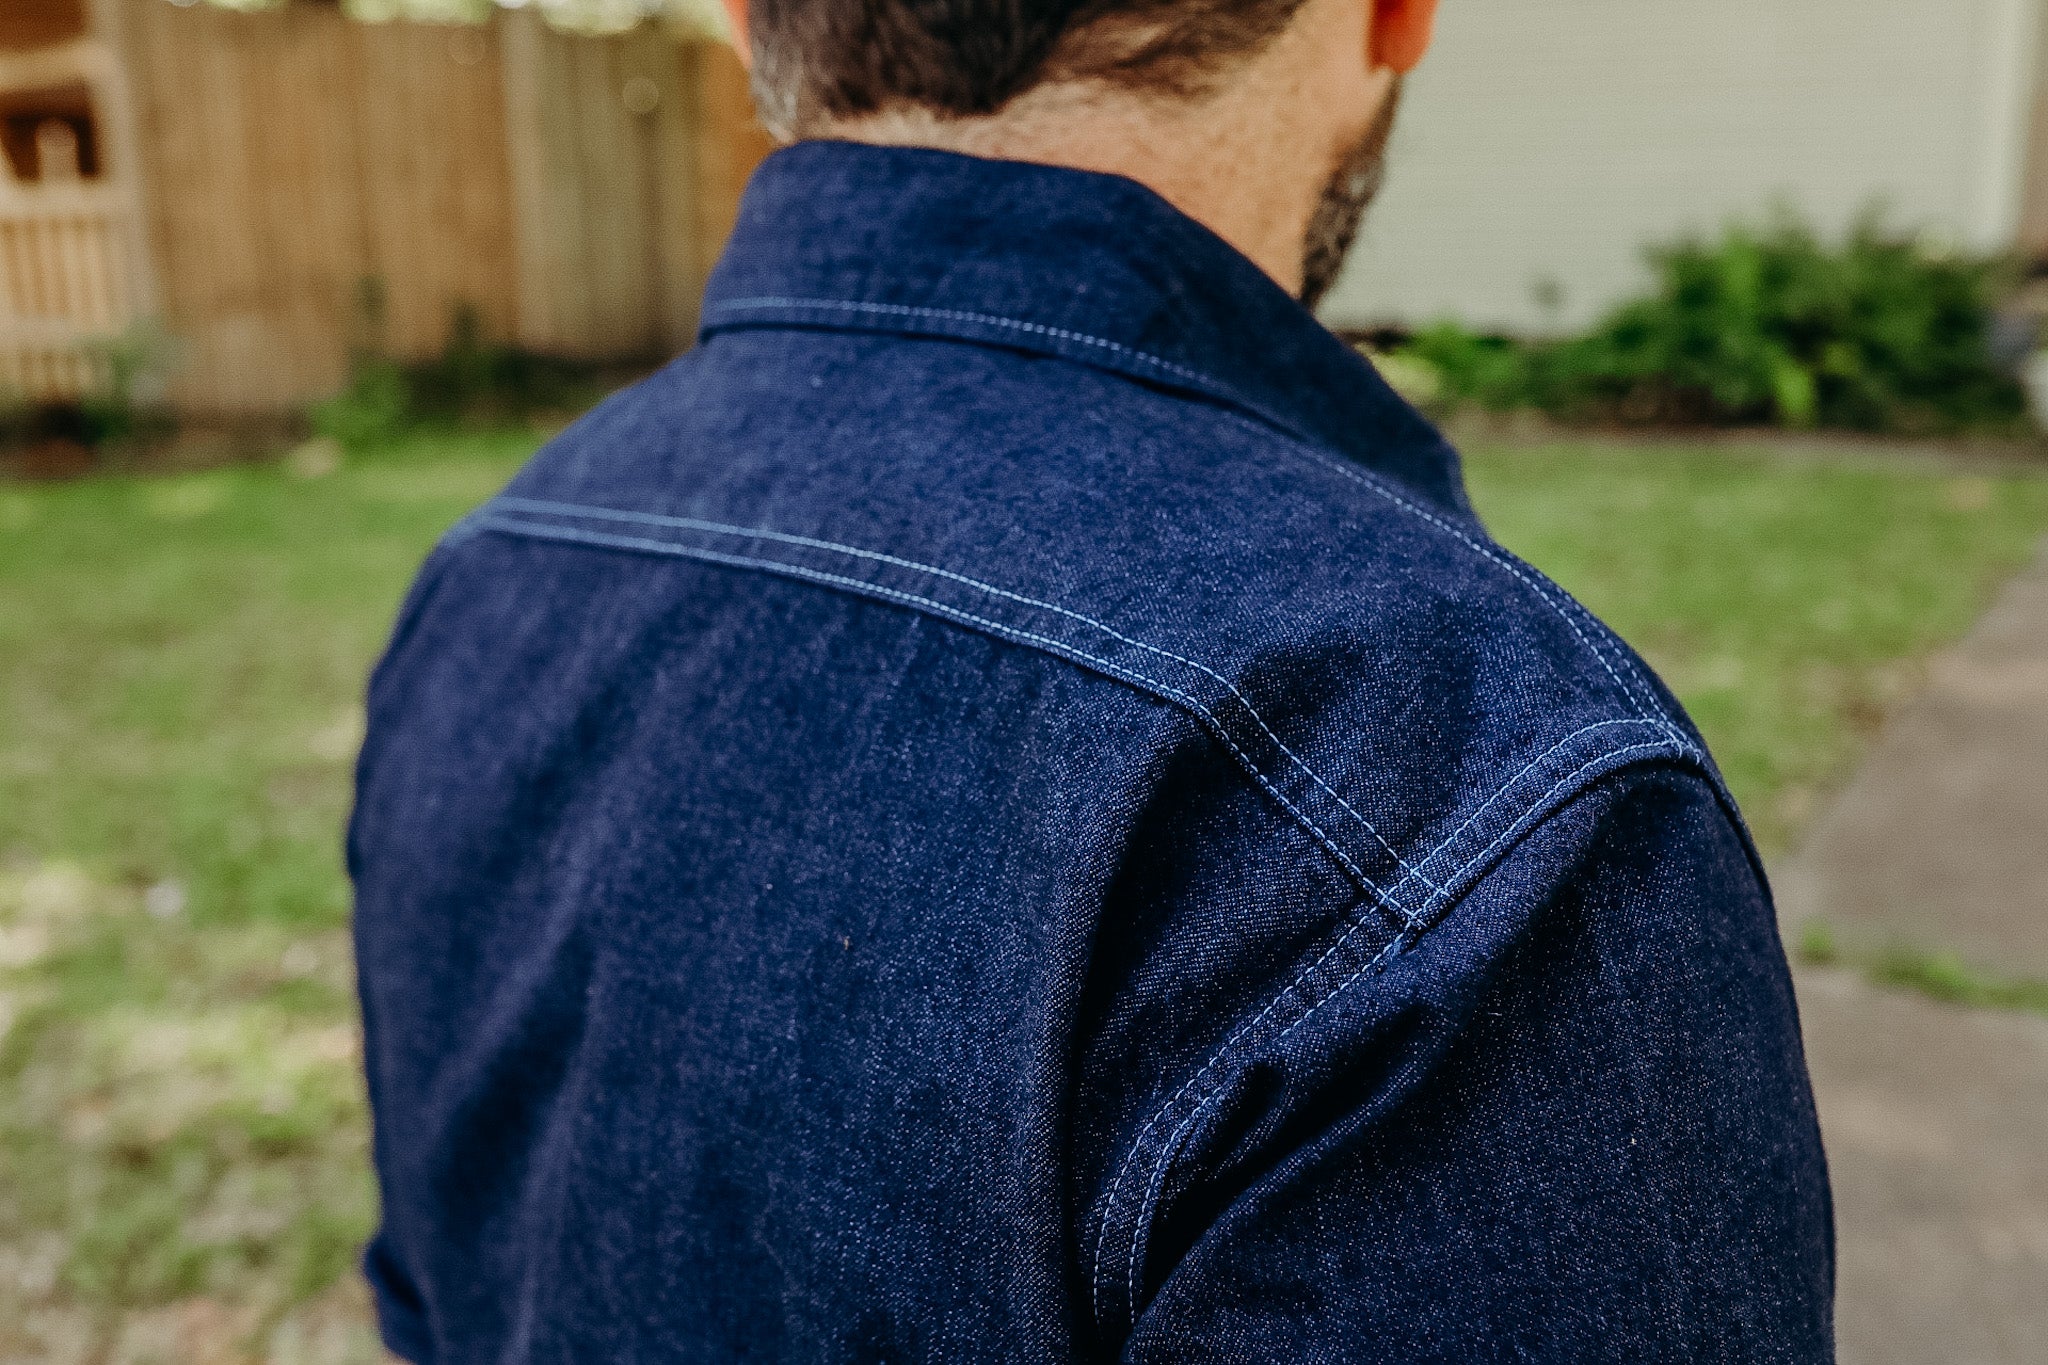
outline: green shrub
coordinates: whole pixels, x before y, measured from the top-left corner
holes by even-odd
[[[392,361],[376,359],[356,363],[347,386],[341,393],[313,407],[310,423],[318,434],[332,438],[353,450],[389,441],[403,433],[417,421],[411,386],[403,369]]]
[[[172,343],[151,321],[143,321],[117,335],[98,339],[86,348],[98,372],[96,381],[77,397],[32,399],[13,388],[0,387],[0,450],[13,450],[54,442],[102,453],[111,448],[134,449],[170,435],[174,425],[170,413],[160,402],[162,381],[172,363]]]
[[[1533,406],[1565,419],[1660,424],[1755,424],[1921,433],[2015,427],[2025,416],[2024,394],[2016,378],[1996,365],[1989,344],[1995,303],[2007,276],[1998,261],[1937,251],[1868,217],[1832,249],[1796,219],[1781,217],[1763,229],[1730,228],[1716,242],[1686,241],[1650,252],[1658,286],[1649,296],[1620,306],[1586,334],[1564,340],[1526,341],[1476,335],[1451,323],[1418,334],[1406,353],[1436,369],[1446,399],[1499,410]]]
[[[104,339],[92,348],[103,377],[78,403],[91,434],[88,443],[95,446],[152,439],[169,434],[173,424],[169,413],[161,404],[163,384],[176,363],[174,342],[153,320],[145,319],[132,325],[118,335]]]
[[[0,448],[25,440],[32,426],[34,418],[32,405],[19,391],[7,386],[0,386]]]
[[[461,306],[452,317],[448,340],[440,357],[405,370],[414,411],[425,425],[471,424],[496,425],[526,421],[539,414],[581,410],[602,394],[603,386],[595,367],[488,341],[476,310]]]
[[[473,307],[456,308],[442,353],[427,361],[407,363],[389,358],[381,344],[382,291],[368,283],[362,293],[363,337],[354,347],[348,386],[338,395],[312,407],[310,418],[314,431],[356,451],[383,444],[415,431],[505,427],[527,423],[539,416],[581,410],[603,394],[605,377],[592,365],[550,357],[489,341]]]

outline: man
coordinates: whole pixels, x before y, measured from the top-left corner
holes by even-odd
[[[1375,184],[1400,79],[1428,45],[1432,0],[756,0],[751,45],[762,108],[791,145],[759,171],[704,306],[702,345],[574,426],[430,558],[375,680],[351,851],[383,1225],[366,1258],[389,1344],[415,1361],[1821,1361],[1830,1357],[1830,1202],[1785,966],[1756,856],[1697,736],[1651,673],[1576,603],[1490,542],[1466,503],[1454,453],[1311,315]]]

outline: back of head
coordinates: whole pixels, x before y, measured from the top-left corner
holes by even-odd
[[[807,136],[830,124],[911,106],[947,119],[994,114],[1020,95],[1044,83],[1093,83],[1184,97],[1198,95],[1235,62],[1253,55],[1285,29],[1305,0],[752,0],[750,20],[756,98],[769,129],[783,139]]]

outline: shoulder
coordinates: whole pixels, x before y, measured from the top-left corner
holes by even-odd
[[[1435,916],[1520,833],[1606,773],[1633,763],[1674,760],[1712,769],[1675,703],[1628,648],[1563,591],[1494,543],[1467,509],[1242,413],[1078,365],[947,342],[813,334],[793,364],[778,334],[734,334],[605,405],[554,443],[469,529],[767,573],[889,603],[1030,648],[1186,710],[1367,894],[1407,922]]]

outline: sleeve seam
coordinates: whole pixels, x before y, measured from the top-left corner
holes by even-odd
[[[1434,919],[1416,918],[1381,944],[1369,940],[1349,958],[1358,964],[1346,972],[1341,964],[1323,975],[1338,977],[1318,998],[1313,990],[1294,1003],[1308,1003],[1289,1023],[1267,1022],[1321,970],[1339,957],[1371,919],[1355,917],[1317,961],[1273,995],[1249,1022],[1239,1027],[1166,1102],[1155,1109],[1128,1146],[1100,1206],[1089,1270],[1092,1309],[1098,1326],[1107,1330],[1109,1315],[1101,1291],[1106,1282],[1123,1291],[1126,1326],[1134,1328],[1138,1311],[1139,1275],[1150,1226],[1176,1154],[1207,1107],[1228,1090],[1228,1081],[1240,1062],[1257,1056],[1294,1032],[1334,1000],[1408,951],[1479,888],[1505,851],[1617,773],[1660,763],[1677,763],[1702,774],[1706,768],[1694,746],[1670,739],[1603,749],[1574,768],[1534,800],[1520,806],[1521,813],[1444,882],[1448,895]],[[1145,1183],[1131,1187],[1141,1197],[1125,1234],[1119,1214],[1124,1183],[1163,1121],[1183,1106],[1188,1110],[1158,1148]],[[1118,1227],[1118,1242],[1129,1247],[1123,1285],[1104,1279],[1105,1257],[1112,1227]]]

